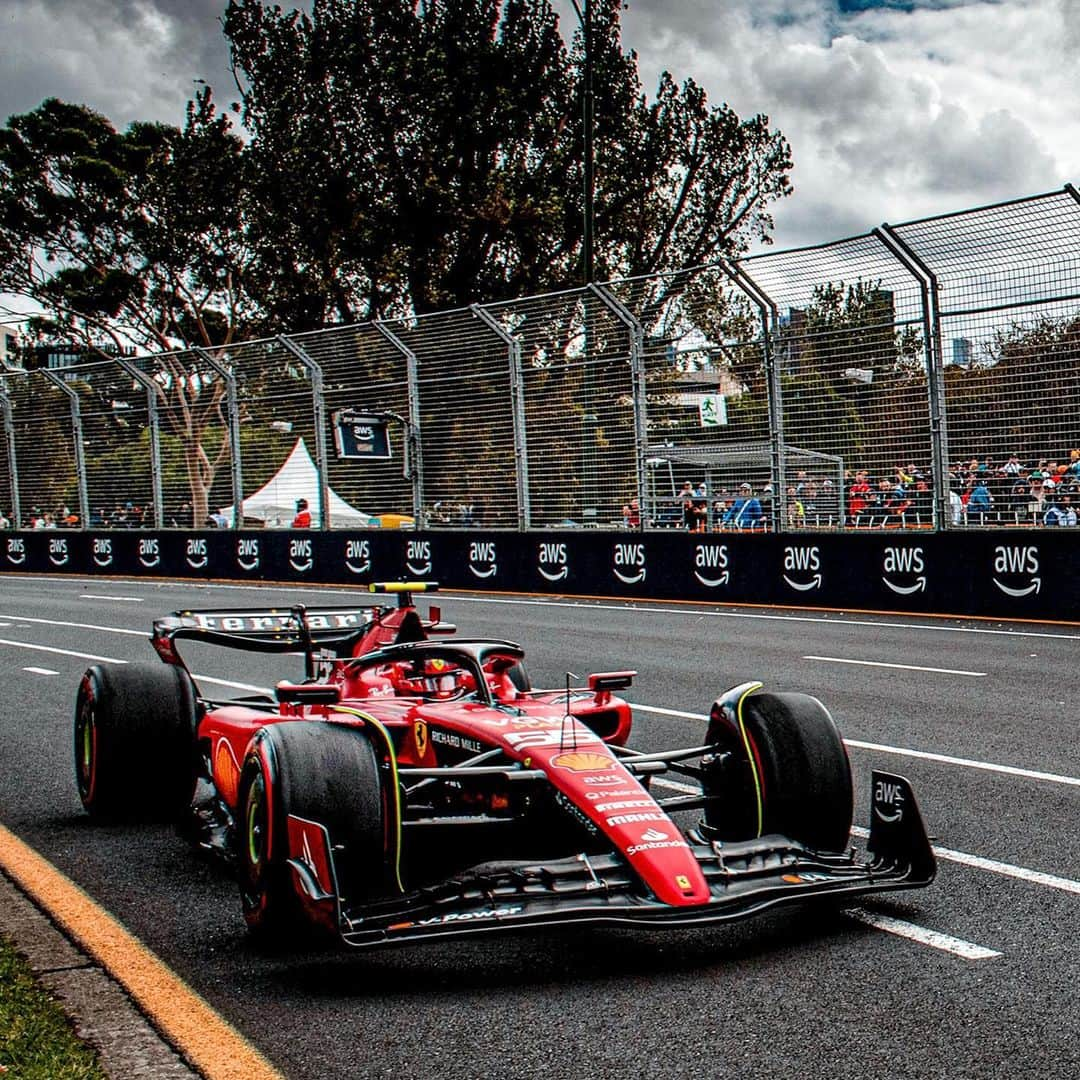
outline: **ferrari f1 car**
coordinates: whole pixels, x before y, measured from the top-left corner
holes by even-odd
[[[198,844],[222,855],[236,868],[246,923],[262,937],[293,940],[298,931],[362,947],[491,930],[580,922],[667,927],[732,920],[780,903],[929,885],[936,862],[910,785],[898,775],[873,773],[866,854],[851,847],[852,781],[846,750],[832,717],[819,701],[805,694],[768,692],[757,681],[736,686],[716,700],[698,744],[664,752],[643,752],[630,747],[631,706],[617,694],[631,685],[634,671],[592,673],[586,686],[532,689],[517,643],[460,638],[435,607],[422,619],[411,597],[430,583],[371,585],[371,590],[397,594],[397,605],[275,610],[181,611],[156,621],[151,641],[165,665],[91,666],[78,688],[74,727],[76,776],[82,803],[93,817],[163,816],[183,821]],[[201,695],[176,649],[184,638],[273,654],[304,653],[305,678],[277,684],[273,695],[218,702]]]

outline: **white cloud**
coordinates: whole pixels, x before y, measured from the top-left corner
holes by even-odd
[[[722,4],[633,0],[623,19],[625,45],[638,50],[644,84],[651,88],[662,67],[702,83],[714,102],[728,101],[742,116],[764,111],[793,144],[795,195],[775,208],[778,247],[823,242],[866,230],[885,220],[895,222],[1053,189],[1080,174],[1080,116],[1072,77],[1080,34],[1080,0],[957,0],[919,5],[876,5],[847,16],[825,0],[727,0]]]

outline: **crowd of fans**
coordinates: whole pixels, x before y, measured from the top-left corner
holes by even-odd
[[[934,519],[932,473],[911,462],[878,477],[865,469],[844,472],[843,488],[831,477],[815,477],[800,469],[785,489],[785,498],[777,501],[772,483],[767,482],[757,489],[747,480],[734,489],[716,488],[710,491],[705,483],[685,482],[676,496],[658,506],[653,526],[681,528],[696,532],[811,527],[915,528],[932,526]],[[1077,526],[1080,501],[1080,450],[1072,450],[1066,460],[1046,458],[1024,464],[1016,453],[996,464],[990,457],[955,463],[948,471],[948,509],[950,525]],[[623,524],[633,528],[641,520],[635,505],[624,507]]]

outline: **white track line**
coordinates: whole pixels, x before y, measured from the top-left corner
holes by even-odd
[[[0,639],[0,646],[5,646],[66,656],[95,661],[124,664],[129,662],[122,659],[78,652],[68,649],[57,648],[31,643],[14,641],[6,639]]]
[[[1080,881],[1064,878],[1014,865],[950,849],[934,846],[934,853],[940,859],[1007,877],[1080,896]],[[852,828],[852,834],[866,838],[869,834],[869,830],[857,826]]]
[[[845,744],[849,747],[940,763],[1057,784],[1080,787],[1080,778],[985,762],[904,748],[896,747],[845,738]],[[692,720],[705,723],[709,720],[706,715],[633,703],[632,709],[638,711]]]
[[[954,669],[948,669],[865,660],[814,655],[804,655],[804,660],[904,670],[977,677],[986,677],[987,673],[983,672]]]
[[[82,593],[79,598],[112,601],[123,602],[144,603],[146,598],[137,597],[114,595]]]
[[[991,959],[1002,956],[1000,952],[935,931],[930,930],[892,917],[858,908],[851,908],[844,911],[847,917],[876,929],[970,960]]]
[[[26,672],[46,676],[55,676],[59,675],[59,672],[54,670],[40,667],[29,666],[21,669]]]

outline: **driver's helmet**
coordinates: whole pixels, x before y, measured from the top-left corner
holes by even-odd
[[[409,683],[425,697],[445,700],[455,696],[464,688],[465,672],[450,661],[440,658],[432,658],[416,662],[409,674]]]

